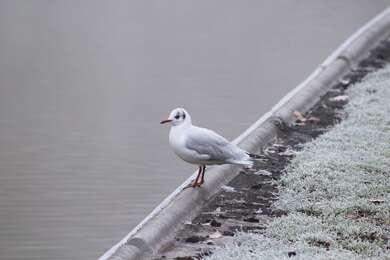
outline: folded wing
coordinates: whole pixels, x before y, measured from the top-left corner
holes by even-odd
[[[237,147],[224,138],[213,131],[203,128],[193,127],[191,133],[187,135],[185,142],[186,148],[195,151],[199,154],[203,156],[209,155],[208,156],[210,162],[218,163],[222,163],[239,157],[242,150]]]

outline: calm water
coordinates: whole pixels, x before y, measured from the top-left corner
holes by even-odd
[[[167,141],[168,129],[158,124],[175,106],[184,106],[190,111],[194,122],[214,129],[231,139],[235,137],[280,99],[288,91],[302,80],[348,36],[387,5],[390,1],[345,0],[341,1],[168,1],[42,1],[0,1],[0,259],[94,259],[119,240],[195,169],[178,160],[170,150]]]

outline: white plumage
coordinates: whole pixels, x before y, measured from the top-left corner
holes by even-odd
[[[172,111],[167,119],[162,121],[161,123],[170,123],[171,127],[169,135],[169,143],[176,155],[188,163],[199,165],[199,173],[192,187],[200,186],[204,181],[204,170],[206,165],[233,164],[252,167],[254,162],[253,163],[252,155],[230,142],[220,135],[211,130],[192,125],[191,117],[185,109],[181,108],[177,108]],[[203,176],[199,184],[198,181],[201,174]]]

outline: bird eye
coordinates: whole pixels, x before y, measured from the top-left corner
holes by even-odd
[[[183,121],[186,117],[186,114],[184,112],[182,118],[183,116]]]
[[[178,114],[173,118],[178,119],[180,118],[180,115]]]

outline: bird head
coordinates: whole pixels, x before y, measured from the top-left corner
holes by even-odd
[[[162,124],[169,123],[173,126],[176,126],[184,124],[191,124],[191,118],[188,112],[183,108],[177,108],[173,110],[172,110],[168,118],[167,119],[160,122]]]

